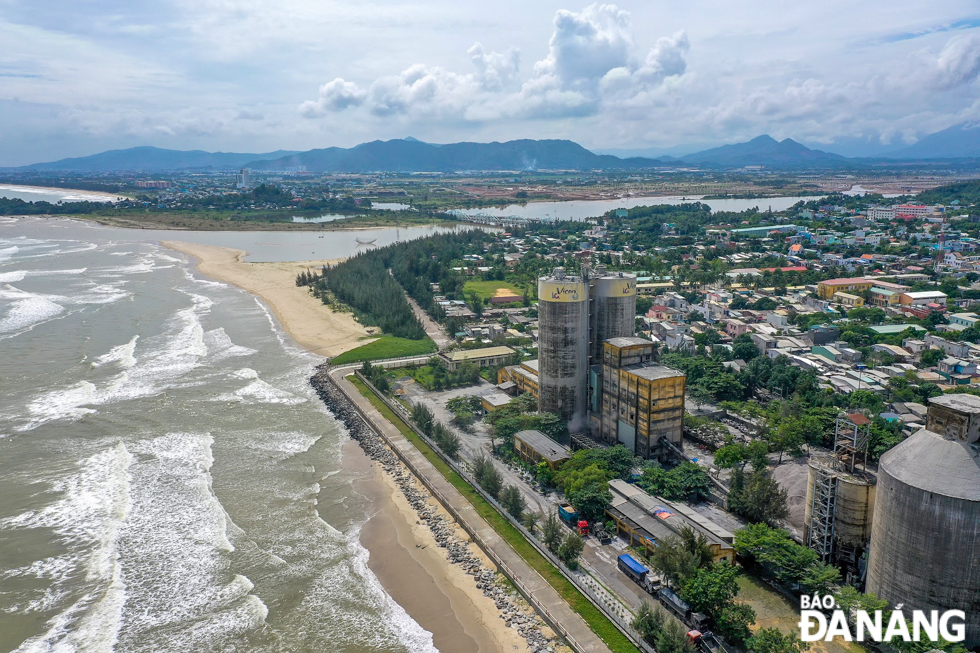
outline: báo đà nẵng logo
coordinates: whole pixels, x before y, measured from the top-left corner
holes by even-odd
[[[800,639],[805,642],[825,641],[830,642],[837,636],[847,641],[865,642],[869,641],[881,643],[897,640],[906,642],[937,641],[941,638],[952,643],[962,642],[965,638],[965,611],[951,610],[945,612],[916,610],[910,611],[911,621],[900,605],[890,612],[881,610],[872,611],[856,610],[849,616],[844,610],[837,608],[834,596],[801,595]]]

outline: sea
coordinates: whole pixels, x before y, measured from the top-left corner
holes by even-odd
[[[199,276],[185,257],[162,247],[152,234],[108,229],[61,220],[0,218],[0,652],[205,651],[433,652],[432,639],[384,590],[367,565],[369,555],[359,542],[359,530],[370,516],[370,501],[355,490],[353,472],[345,468],[346,433],[307,385],[318,359],[296,346],[261,302],[246,292]]]

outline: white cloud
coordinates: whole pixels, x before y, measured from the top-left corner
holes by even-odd
[[[140,144],[227,150],[320,147],[411,135],[431,141],[570,138],[592,147],[634,147],[732,143],[764,133],[829,145],[847,138],[864,142],[910,141],[959,122],[980,120],[980,39],[975,0],[893,0],[884,14],[875,3],[823,0],[733,2],[720,0],[668,4],[629,0],[587,6],[495,0],[488,6],[440,0],[362,0],[161,0],[157,2],[50,0],[0,0],[0,166]]]
[[[325,114],[326,112],[340,110],[354,106],[361,106],[367,97],[367,92],[363,90],[355,83],[346,81],[339,77],[321,86],[319,90],[319,98],[314,101],[307,101],[300,105],[300,113],[306,117],[314,117]]]
[[[972,35],[955,37],[948,42],[935,60],[935,66],[937,74],[935,80],[942,88],[952,88],[975,81],[980,75],[980,37]]]
[[[482,122],[499,119],[540,119],[594,115],[600,111],[607,95],[616,95],[617,102],[660,85],[669,76],[684,75],[690,42],[683,31],[659,39],[644,59],[640,58],[632,35],[630,14],[614,5],[593,4],[578,13],[560,9],[553,18],[554,30],[549,41],[547,56],[534,64],[532,75],[521,83],[519,76],[520,58],[518,49],[512,47],[503,52],[488,51],[477,41],[467,52],[476,72],[456,73],[440,67],[414,64],[398,75],[377,77],[366,92],[355,84],[339,78],[321,87],[318,99],[301,103],[300,112],[308,118],[365,105],[370,113],[380,117],[401,116],[453,118],[462,121]]]

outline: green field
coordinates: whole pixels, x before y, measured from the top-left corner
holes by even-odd
[[[517,296],[523,296],[524,291],[513,284],[503,281],[468,281],[464,284],[463,291],[465,296],[468,297],[474,292],[481,300],[487,300],[497,295],[497,289],[503,289]]]
[[[419,356],[436,352],[438,348],[434,342],[428,337],[420,340],[415,340],[385,335],[376,340],[341,354],[331,360],[331,365],[341,365],[366,361],[412,356]]]
[[[350,377],[351,381],[382,415],[396,427],[451,484],[468,500],[493,529],[513,547],[517,553],[555,589],[569,605],[609,647],[613,653],[638,653],[638,649],[555,567],[531,545],[517,529],[482,497],[479,493],[460,476],[372,391],[356,377]]]
[[[798,607],[787,598],[751,574],[743,573],[738,576],[737,581],[740,590],[736,600],[749,604],[756,613],[756,622],[751,628],[753,632],[763,628],[776,628],[785,634],[799,631],[799,617]],[[867,649],[855,642],[846,642],[841,638],[835,638],[831,643],[822,641],[811,643],[810,653],[867,653]]]

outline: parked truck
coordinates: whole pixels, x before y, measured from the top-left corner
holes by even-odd
[[[658,598],[663,605],[691,628],[699,630],[704,627],[708,617],[700,613],[694,612],[690,605],[684,601],[674,592],[667,588],[663,588],[657,594]]]
[[[578,520],[578,511],[569,503],[562,503],[558,505],[558,514],[560,519],[569,525],[572,526],[576,524]]]
[[[558,512],[559,518],[567,524],[580,535],[584,536],[588,534],[589,530],[589,526],[586,520],[580,519],[578,511],[569,503],[563,503],[558,505]]]
[[[617,563],[618,569],[636,583],[642,587],[646,585],[647,576],[650,570],[630,555],[624,554],[617,557]]]

